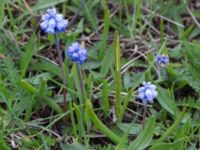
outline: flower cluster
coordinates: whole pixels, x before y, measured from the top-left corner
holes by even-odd
[[[158,55],[156,58],[157,63],[162,66],[168,65],[169,63],[169,57],[167,55],[161,54],[163,55]]]
[[[42,15],[42,23],[41,21],[40,26],[44,32],[52,34],[60,32],[63,32],[67,26],[68,24],[68,20],[64,19],[63,20],[63,15],[58,13],[57,13],[55,8],[50,8],[52,9],[48,9],[46,14]]]
[[[71,43],[73,44],[67,49],[66,54],[70,57],[71,61],[77,62],[78,63],[83,64],[87,58],[87,50],[81,46],[78,42],[73,42],[75,43]]]
[[[144,104],[147,104],[148,102],[152,103],[154,101],[152,100],[156,98],[158,93],[157,94],[156,87],[156,86],[152,84],[150,83],[152,82],[146,82],[144,81],[142,82],[143,86],[138,89],[139,94],[138,98],[141,99]]]

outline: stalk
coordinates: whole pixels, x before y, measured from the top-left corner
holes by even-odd
[[[147,108],[146,103],[144,106],[144,111],[143,115],[142,126],[144,130],[145,120],[146,120]]]
[[[58,55],[59,60],[59,64],[61,68],[61,75],[63,84],[63,111],[66,112],[67,107],[66,92],[67,92],[65,87],[64,86],[66,86],[66,77],[64,69],[64,65],[62,55],[60,48],[59,40],[58,37],[58,33],[56,33],[55,36],[55,40],[56,48]]]

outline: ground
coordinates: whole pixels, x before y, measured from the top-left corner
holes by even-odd
[[[139,150],[148,149],[155,150],[159,149],[188,150],[194,150],[200,148],[200,80],[199,62],[200,54],[200,0],[72,0],[4,0],[0,5],[0,139],[0,150],[16,149],[23,150],[69,150],[87,149],[104,150]],[[47,10],[53,7],[67,19],[69,23],[64,32],[58,34],[59,44],[64,62],[61,64],[55,41],[55,35],[46,33],[40,28],[41,17]],[[73,42],[79,42],[82,48],[86,48],[88,55],[87,60],[81,64],[70,60],[67,51]],[[156,86],[157,94],[154,98],[152,103],[146,103],[137,95],[141,94],[138,89],[143,86],[142,81],[150,82]],[[169,63],[163,64],[158,64],[157,57],[163,54],[169,58]],[[63,102],[66,90],[66,106]]]

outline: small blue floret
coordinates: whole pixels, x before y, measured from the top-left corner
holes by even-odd
[[[77,62],[78,63],[83,64],[87,58],[87,50],[81,46],[78,42],[73,42],[75,43],[71,43],[73,44],[67,49],[66,54],[70,57],[71,61]]]
[[[52,34],[62,32],[64,32],[68,24],[68,20],[64,19],[63,20],[63,15],[58,13],[57,13],[55,8],[50,8],[52,9],[48,9],[46,14],[42,15],[42,22],[40,24],[41,29],[45,32],[48,33]]]
[[[160,65],[164,66],[169,64],[169,57],[167,55],[161,54],[163,55],[158,55],[156,59],[157,63]]]
[[[154,85],[150,83],[152,82],[146,82],[144,81],[142,82],[143,86],[139,88],[138,89],[138,94],[139,92],[138,98],[141,99],[144,104],[147,104],[148,102],[150,103],[154,102],[153,101],[157,96],[158,92],[156,90],[157,87]]]

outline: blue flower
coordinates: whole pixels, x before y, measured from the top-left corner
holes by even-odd
[[[138,94],[139,92],[138,98],[141,99],[144,104],[147,104],[148,102],[152,103],[153,101],[157,96],[158,92],[156,90],[156,86],[152,84],[150,83],[152,82],[146,82],[144,81],[142,82],[143,86],[139,88],[138,89]]]
[[[73,44],[67,49],[66,54],[70,57],[71,61],[77,62],[78,63],[83,64],[87,58],[87,50],[81,46],[78,42],[73,42],[75,43],[71,43]]]
[[[52,9],[48,9],[46,14],[42,15],[42,22],[40,24],[41,29],[45,32],[48,33],[52,34],[60,32],[63,32],[67,26],[68,24],[68,20],[64,19],[63,20],[63,15],[58,13],[57,13],[55,8],[50,8]]]
[[[157,63],[163,66],[170,64],[169,63],[169,57],[167,55],[161,54],[163,55],[158,55],[156,59]]]

